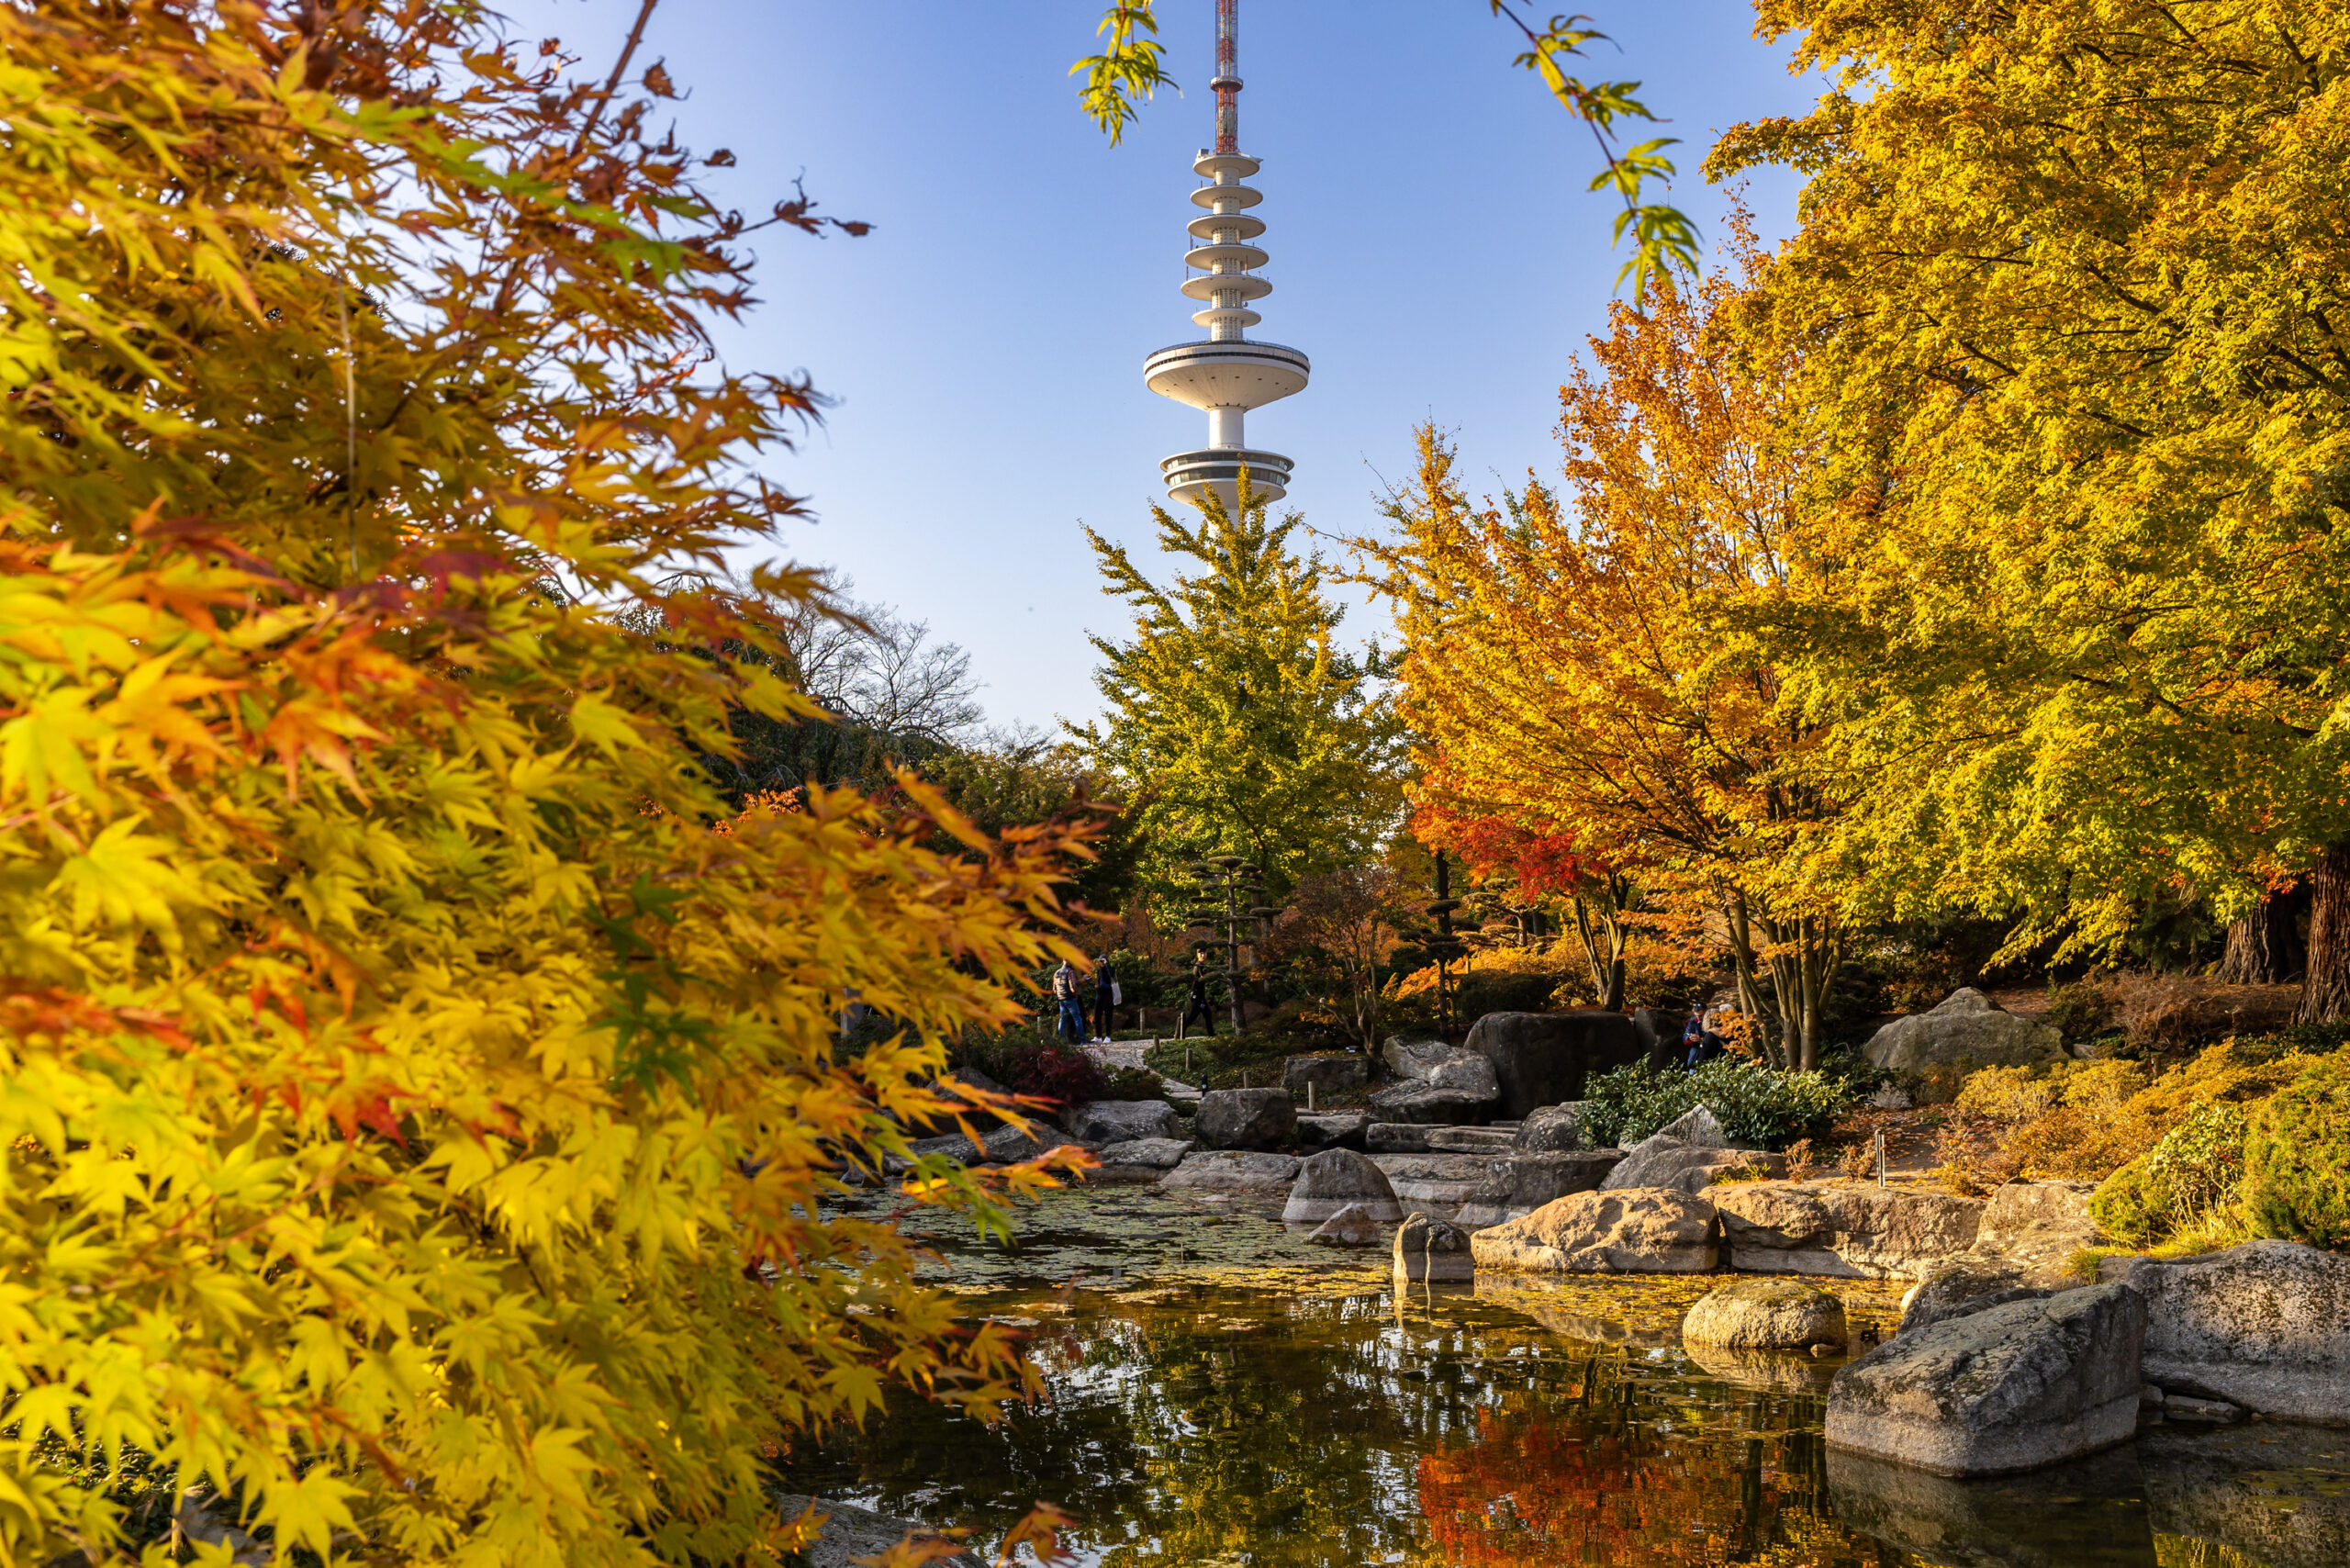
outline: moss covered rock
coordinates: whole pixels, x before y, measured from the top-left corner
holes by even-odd
[[[2350,1244],[2350,1186],[2344,1174],[2350,1170],[2350,1053],[2337,1053],[2312,1062],[2259,1110],[2247,1140],[2244,1198],[2247,1216],[2262,1233],[2333,1249]]]

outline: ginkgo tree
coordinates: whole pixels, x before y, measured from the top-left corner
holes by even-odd
[[[749,223],[697,188],[698,159],[655,125],[667,74],[632,57],[580,79],[558,44],[519,45],[470,0],[153,3],[0,11],[0,1562],[120,1559],[174,1560],[163,1527],[221,1545],[239,1528],[277,1561],[595,1565],[769,1562],[801,1537],[762,1498],[761,1445],[873,1408],[887,1383],[909,1384],[984,1412],[1029,1383],[1001,1329],[967,1330],[887,1219],[830,1211],[853,1181],[1002,1221],[977,1177],[934,1161],[887,1176],[912,1127],[959,1109],[929,1086],[956,1032],[1020,1017],[1006,986],[1054,954],[1051,835],[987,842],[909,775],[902,814],[825,790],[734,813],[689,758],[723,753],[732,713],[806,714],[811,705],[755,663],[704,656],[721,645],[780,648],[779,630],[695,584],[797,505],[752,474],[811,409],[807,386],[716,368],[709,329],[747,303],[744,234],[825,225],[800,197]],[[837,1055],[838,1012],[852,992],[902,1028],[854,1060]],[[808,574],[767,571],[766,593],[805,598]],[[139,1477],[163,1495],[127,1514]]]
[[[2303,1016],[2350,1018],[2350,803],[2343,719],[2349,648],[2350,233],[2342,218],[2350,162],[2350,12],[2333,0],[2184,6],[2125,0],[1921,7],[1876,0],[1764,0],[1762,30],[1794,37],[1794,64],[1833,80],[1812,113],[1732,129],[1708,164],[1719,175],[1776,162],[1803,172],[1802,222],[1739,323],[1750,341],[1802,346],[1802,407],[1820,457],[1815,549],[1843,566],[1758,621],[1807,717],[1828,728],[1822,774],[1851,795],[1850,858],[1888,899],[1920,913],[1956,906],[2017,919],[2011,946],[2113,946],[2152,901],[2205,897],[2226,917],[2302,870],[2315,882]]]
[[[1155,584],[1125,548],[1088,529],[1108,593],[1126,600],[1135,614],[1129,637],[1091,639],[1105,661],[1095,677],[1110,711],[1075,732],[1104,771],[1124,780],[1145,843],[1145,867],[1160,899],[1176,894],[1182,864],[1209,854],[1236,854],[1251,862],[1277,894],[1306,875],[1371,863],[1397,823],[1403,745],[1378,646],[1350,650],[1336,639],[1344,609],[1332,601],[1322,560],[1290,545],[1303,521],[1296,513],[1271,521],[1261,496],[1229,510],[1212,493],[1192,522],[1154,507],[1158,547],[1180,564],[1170,581]]]

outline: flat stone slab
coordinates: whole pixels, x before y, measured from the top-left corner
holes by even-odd
[[[1193,1140],[1170,1137],[1149,1137],[1106,1145],[1099,1152],[1098,1157],[1106,1167],[1137,1167],[1170,1170],[1196,1148]]]
[[[1471,1126],[1430,1126],[1425,1131],[1427,1148],[1435,1151],[1477,1153],[1497,1152],[1513,1148],[1516,1135],[1512,1129]]]
[[[1299,1173],[1301,1162],[1293,1157],[1270,1152],[1233,1150],[1212,1150],[1190,1153],[1161,1181],[1163,1188],[1285,1197]]]
[[[1375,1155],[1429,1152],[1428,1134],[1435,1129],[1427,1124],[1397,1123],[1371,1120],[1366,1125],[1364,1146],[1366,1152]]]
[[[1423,1204],[1441,1206],[1449,1215],[1472,1198],[1485,1172],[1486,1157],[1471,1154],[1432,1152],[1424,1154],[1372,1155],[1370,1159],[1386,1175],[1396,1198],[1407,1207]]]

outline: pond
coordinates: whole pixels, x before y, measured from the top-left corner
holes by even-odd
[[[973,1288],[972,1311],[1025,1329],[1048,1393],[991,1428],[903,1395],[865,1428],[792,1446],[778,1461],[782,1486],[996,1538],[1038,1499],[1075,1516],[1079,1561],[1107,1565],[1602,1564],[2053,1564],[2295,1568],[2350,1563],[2350,1431],[2256,1424],[2217,1433],[2155,1428],[2124,1449],[2028,1478],[1956,1484],[1827,1451],[1822,1392],[1838,1361],[1684,1353],[1678,1316],[1711,1282],[1644,1278],[1495,1281],[1399,1289],[1356,1254],[1335,1257],[1263,1215],[1140,1189],[1053,1193],[1031,1215],[1020,1250],[979,1249],[940,1237],[949,1279]],[[1863,1329],[1886,1327],[1898,1287],[1857,1282],[1840,1290]]]

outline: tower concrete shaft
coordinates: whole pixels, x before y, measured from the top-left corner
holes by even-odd
[[[1191,319],[1208,332],[1205,339],[1160,349],[1146,360],[1146,382],[1151,390],[1209,413],[1209,445],[1164,459],[1161,467],[1170,498],[1197,505],[1211,491],[1234,508],[1243,469],[1253,495],[1275,501],[1285,496],[1292,466],[1285,455],[1248,447],[1246,412],[1304,389],[1310,376],[1310,361],[1298,349],[1246,339],[1246,330],[1262,319],[1248,305],[1270,293],[1272,285],[1259,274],[1268,254],[1254,243],[1267,225],[1246,210],[1259,204],[1262,194],[1244,182],[1259,172],[1260,162],[1238,151],[1237,0],[1216,0],[1215,146],[1198,154],[1192,168],[1203,180],[1191,199],[1204,211],[1186,226],[1192,241],[1184,262],[1197,273],[1183,283],[1182,293],[1205,306]]]

